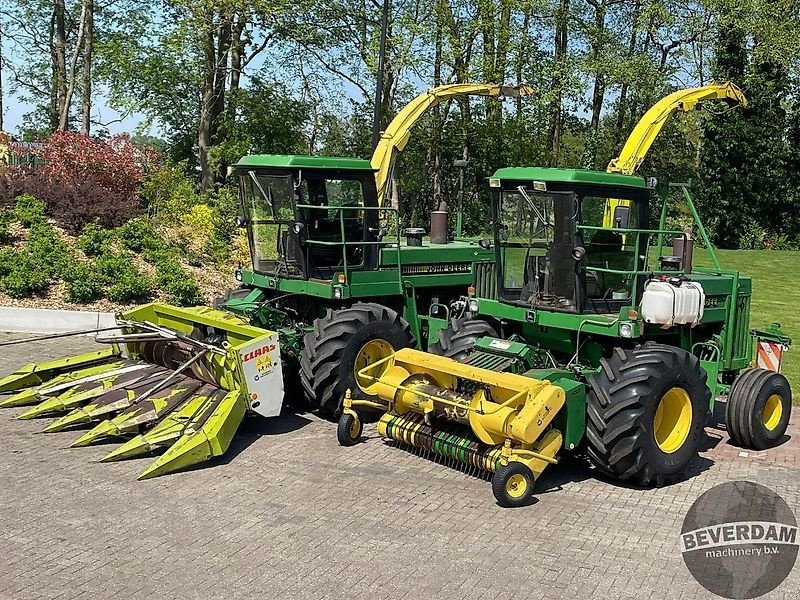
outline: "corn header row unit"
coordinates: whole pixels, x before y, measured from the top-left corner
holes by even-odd
[[[5,406],[29,406],[18,417],[57,416],[47,431],[84,427],[74,446],[109,437],[125,440],[105,458],[113,460],[167,448],[140,477],[148,477],[190,466],[224,453],[247,411],[270,417],[280,413],[285,388],[289,398],[305,397],[314,409],[338,419],[337,438],[345,447],[359,442],[364,422],[375,418],[380,435],[395,443],[491,477],[494,495],[503,507],[530,503],[536,479],[566,451],[586,454],[597,468],[616,478],[643,485],[659,485],[683,476],[697,453],[705,425],[718,395],[727,393],[727,425],[732,439],[743,447],[764,449],[782,442],[791,410],[791,391],[780,371],[780,354],[791,343],[776,324],[764,331],[750,330],[751,278],[720,267],[686,186],[656,185],[632,174],[671,113],[692,110],[707,99],[745,104],[741,91],[730,84],[683,90],[664,98],[647,113],[607,172],[531,167],[503,168],[488,178],[492,220],[480,238],[449,236],[445,206],[431,214],[431,230],[401,229],[398,213],[383,203],[395,158],[407,143],[411,126],[424,111],[445,99],[471,94],[493,97],[530,94],[530,88],[464,84],[430,90],[405,107],[386,130],[371,162],[353,158],[249,155],[236,164],[242,205],[239,224],[247,229],[253,264],[235,271],[240,286],[211,309],[149,305],[121,315],[116,329],[96,333],[107,350],[24,368],[0,381]],[[695,218],[693,231],[667,230],[668,202],[676,191]],[[713,268],[697,268],[692,259],[695,231],[711,253]],[[769,353],[763,364],[753,350]]]

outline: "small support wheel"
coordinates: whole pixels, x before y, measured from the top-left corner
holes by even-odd
[[[743,371],[734,382],[729,394],[726,407],[726,419],[728,431],[732,441],[741,447],[756,450],[762,450],[776,446],[782,442],[789,423],[792,404],[791,390],[788,382],[784,376],[769,370],[756,368]]]
[[[344,412],[339,419],[337,430],[337,437],[338,443],[342,446],[353,446],[360,440],[363,429],[363,424],[361,419],[353,412]]]
[[[521,462],[511,461],[507,465],[499,467],[492,477],[492,491],[499,505],[508,508],[520,507],[529,504],[533,496],[535,477],[530,468]]]

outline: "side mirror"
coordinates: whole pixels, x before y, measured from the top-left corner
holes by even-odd
[[[614,228],[626,229],[629,227],[630,217],[630,206],[625,206],[620,205],[615,208],[613,218]]]
[[[571,254],[573,258],[576,262],[581,262],[586,254],[586,249],[581,246],[577,246],[572,250]]]
[[[242,216],[236,216],[235,219],[235,223],[237,227],[242,228],[246,227],[246,226],[248,222],[246,217]]]

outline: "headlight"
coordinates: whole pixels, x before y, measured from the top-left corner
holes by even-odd
[[[340,287],[334,287],[333,294],[334,299],[341,299],[342,295],[342,291]]]
[[[477,313],[479,310],[479,303],[477,299],[471,298],[468,303],[468,308],[470,312]]]
[[[235,274],[235,279],[240,282],[242,281],[242,273],[241,269],[236,269]]]
[[[619,327],[619,332],[621,337],[625,338],[629,338],[633,337],[633,324],[625,322],[627,323],[621,323]]]

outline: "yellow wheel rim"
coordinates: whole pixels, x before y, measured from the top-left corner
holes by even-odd
[[[781,420],[783,409],[783,402],[779,394],[772,394],[767,400],[762,412],[762,418],[765,428],[770,431],[774,430],[777,427]]]
[[[520,474],[513,474],[506,482],[506,491],[509,496],[513,498],[521,498],[526,492],[528,487],[528,483],[525,477]]]
[[[394,353],[394,348],[386,341],[382,339],[373,339],[364,344],[358,352],[356,358],[354,367],[356,380],[359,386],[362,390],[374,384],[372,377],[380,377],[385,369],[381,368],[374,369],[370,373],[370,377],[361,377],[358,375],[359,371],[370,365],[387,357]]]
[[[684,389],[679,387],[673,387],[665,393],[659,402],[654,418],[653,429],[655,440],[659,448],[667,454],[674,453],[682,447],[688,437],[692,423],[692,406],[690,397]]]
[[[351,424],[349,430],[349,435],[351,439],[357,439],[359,436],[360,422],[357,417],[352,417]]]

